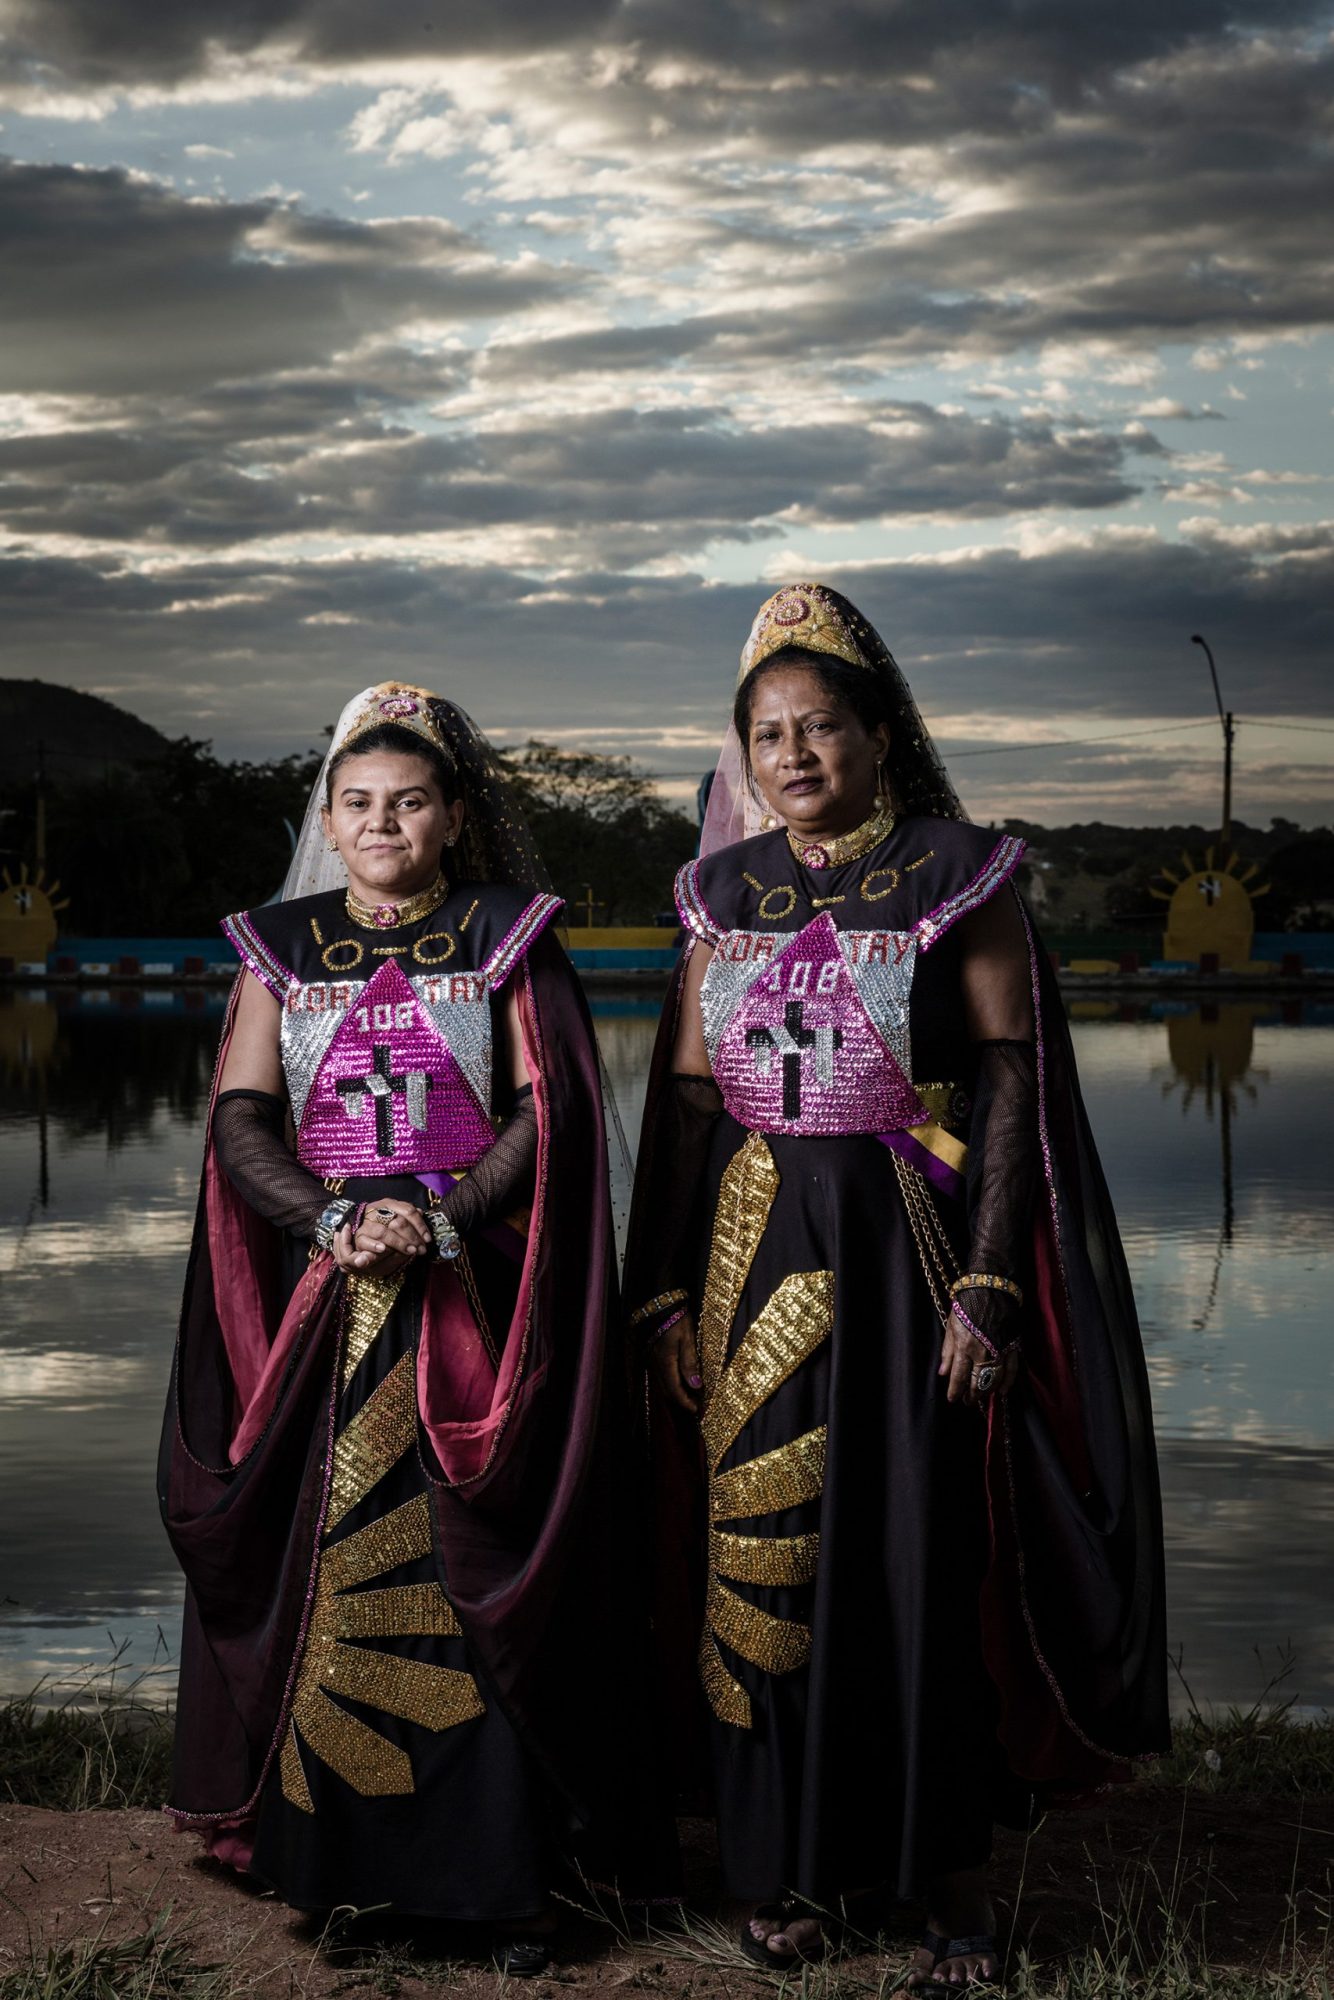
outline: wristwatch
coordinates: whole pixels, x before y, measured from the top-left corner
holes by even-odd
[[[314,1239],[320,1248],[332,1253],[335,1235],[342,1229],[357,1205],[354,1201],[346,1198],[335,1198],[325,1207],[314,1226]]]

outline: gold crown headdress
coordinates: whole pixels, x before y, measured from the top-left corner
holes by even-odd
[[[387,724],[405,729],[421,737],[451,762],[455,760],[431,709],[436,697],[428,691],[410,684],[392,681],[368,689],[360,699],[360,705],[334,744],[335,751],[344,750],[360,736]]]
[[[872,662],[859,644],[853,626],[836,595],[819,583],[794,583],[779,590],[760,607],[741,655],[738,686],[757,665],[790,645],[834,656],[856,666],[870,667]]]

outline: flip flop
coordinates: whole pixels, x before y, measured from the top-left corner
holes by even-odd
[[[509,1938],[497,1943],[493,1950],[493,1961],[502,1975],[514,1978],[537,1977],[548,1968],[552,1955],[549,1941],[545,1939],[519,1936]]]
[[[1000,1954],[995,1934],[978,1934],[970,1936],[951,1938],[944,1942],[944,1947],[937,1955],[937,1964],[946,1959],[969,1956],[994,1958],[1000,1966]],[[1003,1979],[999,1971],[994,1978],[974,1978],[963,1988],[932,1976],[917,1990],[930,1989],[958,1994],[961,1990],[971,1994],[977,1991],[999,1993],[1003,1986]]]
[[[926,1929],[921,1937],[920,1948],[932,1958],[932,1965],[929,1973],[922,1974],[919,1968],[909,1968],[909,1972],[897,1990],[901,1992],[920,1992],[931,1987],[943,1987],[946,1983],[937,1981],[931,1976],[941,1958],[947,1955],[950,1941],[942,1934]],[[914,1972],[920,1975],[913,1979]]]
[[[758,1939],[751,1933],[749,1918],[738,1931],[738,1942],[743,1953],[754,1962],[773,1968],[782,1968],[795,1962],[818,1963],[826,1956],[827,1942],[823,1934],[816,1940],[806,1946],[794,1945],[787,1953],[771,1950],[767,1941]],[[815,1913],[792,1903],[772,1902],[757,1905],[751,1916],[781,1925],[802,1918],[815,1918]]]

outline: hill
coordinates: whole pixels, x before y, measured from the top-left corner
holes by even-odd
[[[84,780],[111,766],[125,767],[140,761],[160,758],[168,749],[168,739],[150,724],[103,698],[67,687],[36,680],[0,678],[0,785],[25,785],[35,777],[39,742],[44,746],[48,778]]]

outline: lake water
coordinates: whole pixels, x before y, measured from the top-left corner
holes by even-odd
[[[1250,1702],[1290,1650],[1294,1663],[1285,1688],[1310,1708],[1334,1707],[1334,1391],[1329,1312],[1334,1293],[1334,1008],[1240,1002],[1204,1010],[1171,1002],[1146,1014],[1086,1001],[1072,1008],[1082,1077],[1135,1278],[1157,1411],[1167,1519],[1171,1640],[1198,1699]],[[176,1653],[180,1592],[152,1493],[157,1435],[197,1185],[201,1128],[223,1002],[213,994],[48,994],[0,991],[0,1695],[121,1659],[121,1676],[151,1668],[167,1694]],[[637,1131],[656,1003],[597,1001],[598,1030],[629,1133]]]

